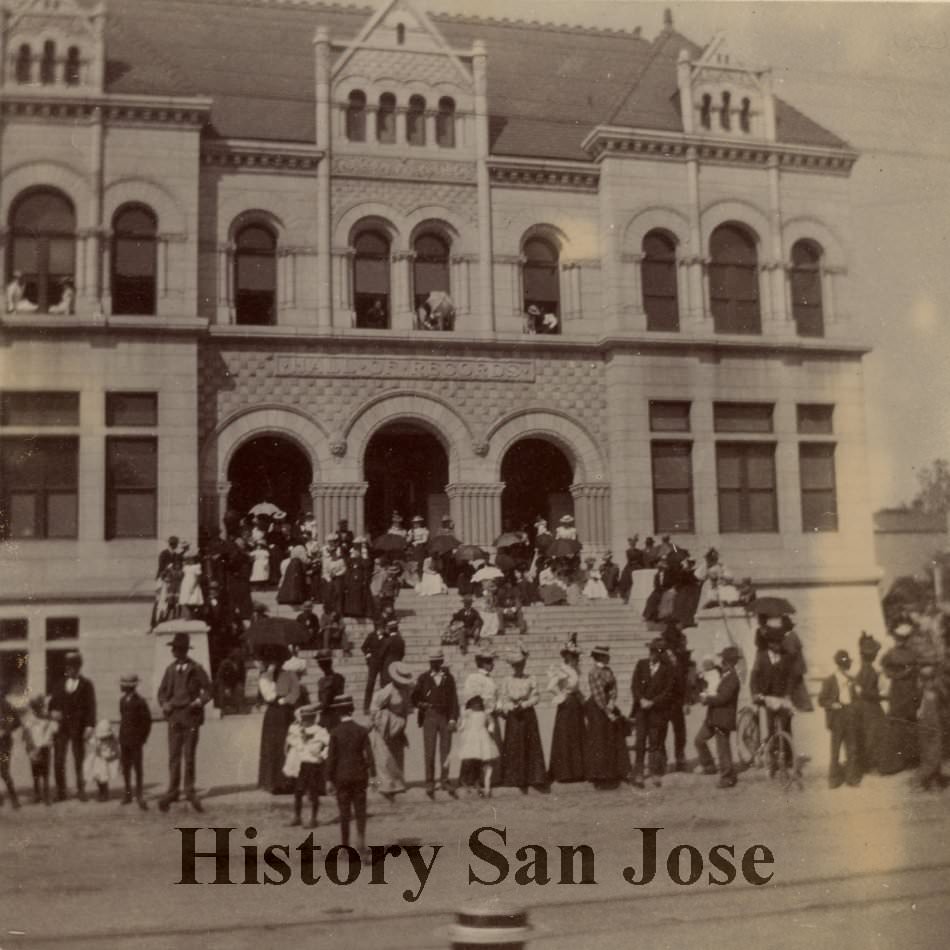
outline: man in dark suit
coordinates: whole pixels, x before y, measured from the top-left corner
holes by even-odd
[[[700,769],[707,774],[714,774],[716,770],[707,742],[715,736],[720,778],[718,785],[721,789],[736,786],[737,780],[731,754],[730,735],[736,728],[736,714],[740,683],[735,667],[739,657],[739,649],[734,646],[726,646],[721,653],[721,676],[716,692],[712,694],[703,693],[701,698],[707,709],[705,721],[693,741],[699,755]]]
[[[326,729],[331,730],[337,723],[337,715],[334,711],[334,702],[343,695],[345,688],[345,677],[333,669],[333,655],[331,649],[320,649],[316,655],[317,664],[321,671],[321,676],[318,680],[316,689],[317,693],[316,701],[321,710],[320,723]]]
[[[314,612],[314,606],[313,602],[308,600],[303,603],[301,607],[301,612],[296,616],[296,621],[307,629],[309,635],[308,644],[309,648],[314,649],[318,648],[320,643],[320,633],[321,627],[319,618]]]
[[[456,684],[453,676],[444,666],[444,652],[440,648],[429,655],[430,669],[420,676],[412,692],[411,701],[418,711],[418,720],[423,732],[424,754],[427,794],[430,799],[434,799],[436,790],[435,773],[436,745],[439,749],[440,773],[439,787],[447,791],[454,798],[456,793],[449,783],[449,768],[448,761],[451,750],[452,735],[459,717],[459,705]]]
[[[178,536],[169,536],[167,543],[167,547],[159,552],[156,579],[161,578],[167,567],[176,562],[180,562],[182,557],[181,552],[178,550],[179,540]]]
[[[351,698],[345,696],[337,699],[331,711],[340,720],[331,732],[326,767],[326,779],[336,794],[340,819],[341,843],[345,846],[349,845],[351,815],[355,814],[357,850],[364,851],[367,819],[367,791],[370,778],[376,775],[368,730],[352,720],[354,706]]]
[[[661,637],[650,642],[649,657],[637,662],[632,679],[633,706],[632,711],[636,731],[635,760],[633,783],[638,788],[644,787],[643,772],[645,754],[648,746],[650,755],[649,766],[654,785],[660,786],[665,766],[664,742],[674,687],[675,672],[664,656],[665,644]]]
[[[849,673],[852,661],[846,650],[839,650],[834,654],[835,672],[823,680],[817,703],[825,710],[827,728],[830,732],[831,746],[828,786],[833,789],[838,788],[845,780],[849,786],[859,786],[861,779],[856,748],[857,730],[857,708],[855,704],[858,691],[854,679]],[[841,765],[840,758],[844,746],[845,766]]]
[[[387,624],[387,635],[381,650],[380,687],[388,685],[391,680],[389,673],[389,668],[392,663],[402,661],[405,655],[406,646],[399,629],[398,620],[389,620]]]
[[[198,813],[204,811],[195,791],[196,753],[200,728],[204,721],[204,707],[211,698],[212,688],[207,672],[187,655],[190,650],[190,639],[187,633],[176,633],[172,639],[171,647],[174,659],[165,672],[158,691],[157,700],[165,715],[168,729],[169,764],[169,786],[167,792],[158,801],[158,808],[165,813],[173,801],[178,800],[181,784],[181,765],[184,758],[184,783],[186,799]]]
[[[459,647],[462,654],[466,654],[469,643],[478,643],[483,623],[480,613],[472,607],[473,599],[469,594],[462,597],[463,606],[451,616],[450,624],[455,625],[459,633]]]
[[[754,701],[765,706],[768,737],[781,730],[791,735],[792,706],[789,698],[793,682],[794,658],[785,653],[782,646],[786,631],[781,618],[769,618],[763,630],[763,647],[758,649],[750,676],[750,688]],[[791,756],[786,744],[782,744],[783,755]],[[772,762],[769,770],[774,774],[778,762]],[[785,765],[792,765],[789,760]]]
[[[382,652],[386,639],[384,631],[379,624],[374,624],[372,631],[365,637],[361,647],[361,651],[367,664],[367,678],[364,694],[363,712],[368,714],[377,679],[381,672]]]
[[[63,680],[54,686],[49,703],[50,713],[58,712],[61,718],[58,731],[54,739],[54,771],[58,802],[67,798],[66,775],[67,750],[71,747],[76,774],[77,796],[82,802],[86,800],[83,766],[85,742],[93,733],[96,722],[96,700],[94,686],[90,680],[81,675],[82,657],[78,652],[72,651],[65,656],[65,675]]]
[[[140,678],[135,674],[125,674],[120,679],[121,698],[119,702],[120,720],[118,736],[121,767],[125,789],[122,804],[129,804],[133,801],[132,784],[133,771],[135,776],[135,799],[141,811],[147,810],[143,792],[143,749],[151,731],[152,719],[148,704],[136,691]]]

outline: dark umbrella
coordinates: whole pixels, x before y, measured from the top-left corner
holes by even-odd
[[[252,622],[245,633],[245,639],[249,647],[254,651],[258,651],[262,648],[304,646],[310,642],[310,634],[307,628],[293,619],[284,617],[264,617]]]
[[[401,553],[407,548],[407,542],[404,536],[391,533],[386,533],[374,539],[372,546],[374,550],[387,554],[392,554]]]
[[[495,565],[501,570],[506,572],[512,570],[516,567],[516,561],[509,555],[504,553],[500,553],[495,555]]]
[[[494,544],[496,548],[506,548],[522,544],[527,540],[527,536],[522,532],[516,531],[514,532],[506,532],[501,535],[495,540]]]
[[[451,535],[438,535],[429,542],[428,548],[429,554],[442,555],[453,551],[462,544],[460,540]]]
[[[481,547],[474,545],[461,545],[455,552],[455,558],[460,561],[488,560],[489,555]]]
[[[772,617],[777,617],[786,616],[795,613],[795,608],[789,601],[780,597],[770,596],[766,596],[755,599],[748,608],[751,613],[761,616]]]
[[[546,556],[555,558],[560,557],[573,557],[580,551],[582,546],[578,541],[571,539],[556,539],[548,545],[544,552]]]
[[[547,554],[550,547],[554,540],[552,535],[547,533],[543,534],[539,534],[536,539],[535,544],[536,548],[543,554]]]

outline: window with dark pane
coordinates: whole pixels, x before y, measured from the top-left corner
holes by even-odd
[[[797,409],[797,430],[800,434],[823,435],[831,435],[833,431],[834,404],[798,404]]]
[[[29,44],[21,44],[18,50],[15,65],[15,76],[17,84],[26,84],[31,82],[32,76],[32,52]]]
[[[821,250],[815,242],[802,240],[793,245],[791,253],[792,265],[790,275],[792,306],[793,315],[799,336],[823,337],[823,311],[821,277]]]
[[[778,530],[776,477],[775,472],[775,446],[771,443],[744,442],[740,443],[718,443],[716,447],[718,496],[720,533],[742,533],[774,532]]]
[[[354,301],[356,313],[356,327],[368,329],[387,329],[390,324],[390,242],[384,234],[376,231],[364,231],[359,234],[354,243]]]
[[[424,146],[426,142],[426,102],[423,96],[414,95],[410,97],[406,114],[407,138],[407,144],[414,146]]]
[[[437,143],[440,147],[451,148],[455,146],[455,114],[456,110],[455,101],[450,97],[443,97],[439,99],[436,120],[436,133]]]
[[[153,438],[109,437],[106,441],[106,538],[155,538],[157,533],[157,440]]]
[[[130,426],[153,427],[158,425],[158,397],[157,393],[141,392],[107,392],[106,397],[106,426]]]
[[[722,225],[713,232],[710,241],[710,260],[709,271],[710,301],[716,333],[753,334],[761,333],[761,323],[757,253],[755,242],[746,230],[734,225]]]
[[[355,90],[349,93],[346,115],[346,136],[349,141],[362,142],[366,141],[366,109],[367,101],[365,93],[359,90]]]
[[[534,331],[538,333],[559,333],[560,326],[559,251],[553,243],[543,238],[535,237],[525,241],[523,249],[524,262],[523,267],[524,309],[527,314],[533,314],[532,307],[541,315],[535,319]],[[544,319],[547,314],[551,314],[555,319],[553,323]]]
[[[449,244],[439,236],[434,234],[423,234],[416,238],[414,245],[415,256],[413,266],[414,301],[416,309],[423,305],[431,292],[439,291],[450,294],[449,269]]]
[[[24,310],[46,312],[60,304],[66,281],[73,281],[75,276],[75,242],[76,220],[72,203],[60,192],[49,189],[38,189],[26,193],[14,203],[10,216],[11,236],[8,255],[8,273],[21,272],[24,283]]]
[[[112,313],[119,315],[151,315],[156,313],[157,233],[157,218],[149,208],[141,205],[129,205],[118,209],[113,220],[112,277]]]
[[[741,101],[741,109],[739,115],[739,124],[741,132],[748,133],[751,131],[751,103],[749,98],[743,98]]]
[[[821,443],[800,443],[799,450],[802,520],[803,530],[813,532],[838,531],[835,466],[835,443],[823,442]]]
[[[56,60],[56,49],[55,44],[51,39],[44,42],[42,58],[40,64],[40,82],[45,85],[50,85],[55,82]]]
[[[0,620],[0,642],[27,640],[29,627],[27,618],[4,618]]]
[[[68,48],[66,60],[64,66],[64,80],[66,85],[73,86],[80,84],[81,74],[81,65],[80,52],[78,47],[72,46]]]
[[[396,97],[390,93],[385,93],[380,96],[377,111],[377,141],[384,144],[393,144],[396,140]]]
[[[55,641],[66,641],[78,639],[79,633],[79,619],[75,617],[47,617],[45,627],[46,639],[48,642]]]
[[[682,401],[651,401],[649,405],[650,423],[651,431],[684,432],[690,431],[690,403]]]
[[[709,129],[711,125],[712,100],[711,95],[707,93],[702,96],[700,112],[700,123],[703,129]]]
[[[722,130],[730,130],[731,126],[731,93],[723,90],[721,98],[720,121]]]
[[[45,653],[46,669],[46,693],[51,693],[57,685],[61,684],[66,674],[65,660],[70,651],[71,647],[65,644],[61,647],[47,649]]]
[[[725,433],[771,433],[773,428],[774,405],[769,403],[739,403],[717,402],[714,406],[714,431]]]
[[[2,391],[0,395],[0,426],[79,426],[79,392]]]
[[[236,323],[244,325],[274,325],[276,313],[276,255],[277,245],[276,238],[270,229],[257,224],[244,227],[237,235],[234,262],[235,299]]]
[[[643,304],[647,319],[647,329],[654,331],[675,331],[679,330],[676,248],[675,240],[667,233],[655,230],[648,233],[644,238],[642,247],[641,276]]]
[[[651,446],[654,514],[654,533],[668,532],[691,533],[694,529],[691,453],[692,445],[688,442],[653,442]]]
[[[26,650],[16,650],[2,649],[0,653],[0,694],[4,695],[26,693],[28,678],[28,654]]]
[[[78,438],[9,437],[0,439],[0,539],[41,539],[76,538],[78,533]]]

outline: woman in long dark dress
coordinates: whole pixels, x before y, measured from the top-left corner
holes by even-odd
[[[918,679],[918,657],[908,641],[913,631],[913,625],[903,620],[890,633],[897,643],[882,656],[881,669],[890,682],[888,709],[878,763],[879,771],[883,774],[892,774],[917,765],[918,759],[918,747],[916,721],[921,695]]]
[[[584,751],[585,735],[584,705],[579,685],[579,672],[580,652],[576,642],[576,634],[572,634],[570,639],[561,650],[562,663],[550,673],[548,688],[553,694],[556,711],[552,740],[549,768],[549,780],[566,783],[584,781],[586,776]]]
[[[597,788],[614,787],[628,777],[630,769],[629,755],[627,749],[624,719],[617,705],[618,690],[615,677],[609,666],[610,658],[610,647],[598,646],[590,653],[595,663],[589,675],[590,695],[585,705],[587,728],[585,746],[587,779]]]
[[[286,737],[301,696],[299,677],[307,668],[304,659],[294,657],[287,659],[282,663],[275,652],[268,655],[259,679],[259,692],[267,707],[263,718],[261,736],[258,779],[258,786],[274,794],[285,794],[293,791],[293,784],[283,773]]]
[[[367,574],[371,572],[371,563],[359,555],[358,551],[353,548],[347,561],[347,570],[343,577],[343,616],[357,618],[368,616],[369,611]]]
[[[696,576],[694,559],[687,557],[680,564],[676,573],[676,589],[674,598],[672,618],[678,625],[682,629],[695,626],[695,614],[699,604],[702,585]]]
[[[522,648],[512,655],[508,661],[512,667],[512,674],[502,682],[499,706],[505,718],[505,732],[501,755],[501,782],[502,786],[517,787],[525,793],[530,785],[543,790],[547,784],[547,776],[535,707],[540,699],[535,679],[524,671],[528,655]]]
[[[856,742],[856,754],[861,775],[877,770],[885,728],[885,718],[881,702],[879,674],[874,665],[874,661],[881,649],[881,644],[872,636],[862,633],[859,642],[859,652],[861,659],[861,665],[855,677],[856,694],[855,707],[857,715]]]
[[[250,579],[252,564],[243,538],[239,536],[230,542],[225,553],[225,569],[227,573],[227,602],[232,617],[241,620],[251,620],[253,613],[253,605],[251,596]]]

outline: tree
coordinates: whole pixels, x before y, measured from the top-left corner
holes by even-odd
[[[946,514],[950,509],[950,463],[945,459],[937,459],[917,473],[918,491],[911,504],[914,509],[931,514]]]

